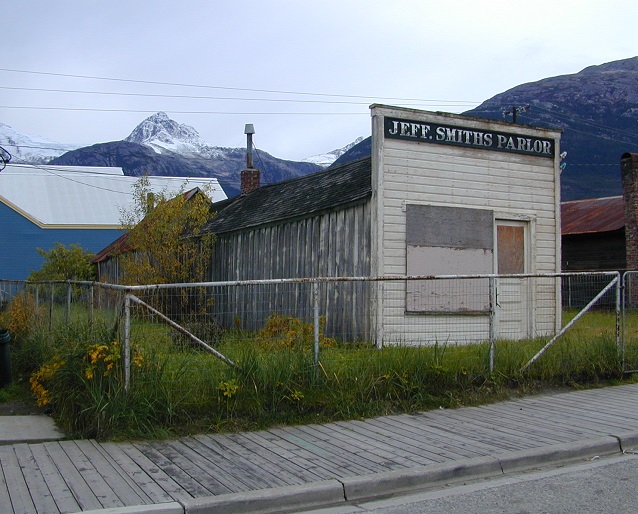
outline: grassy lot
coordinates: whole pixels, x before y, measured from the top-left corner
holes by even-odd
[[[124,391],[123,353],[113,318],[101,318],[98,311],[91,322],[81,321],[78,313],[73,313],[71,323],[57,323],[50,330],[48,320],[27,323],[12,342],[14,373],[18,387],[12,394],[22,394],[29,387],[41,408],[48,409],[70,436],[118,439],[145,437],[165,437],[201,431],[220,431],[261,428],[274,425],[330,421],[485,403],[558,387],[590,387],[633,380],[623,374],[615,336],[615,314],[607,312],[589,313],[524,373],[520,369],[549,340],[497,341],[493,373],[489,368],[489,344],[373,348],[365,344],[343,344],[322,336],[319,366],[314,365],[311,327],[297,320],[275,317],[261,332],[249,334],[236,330],[217,334],[215,348],[238,365],[234,368],[186,341],[168,326],[137,320],[132,325],[131,390]],[[638,334],[638,315],[628,320],[628,334]],[[565,324],[576,312],[564,312]]]

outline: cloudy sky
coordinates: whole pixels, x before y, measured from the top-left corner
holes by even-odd
[[[90,144],[124,139],[141,120],[160,110],[175,120],[195,127],[203,139],[216,146],[243,147],[245,123],[255,124],[255,146],[280,158],[300,159],[344,146],[359,136],[370,135],[369,104],[381,103],[460,113],[513,86],[552,76],[575,73],[588,66],[638,56],[638,3],[634,0],[488,0],[314,0],[191,0],[177,1],[108,0],[6,0],[2,9],[0,81],[0,121],[19,131],[66,143]]]

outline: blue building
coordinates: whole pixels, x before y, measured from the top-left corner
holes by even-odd
[[[50,250],[57,241],[67,246],[75,244],[90,252],[97,252],[122,235],[121,226],[121,213],[130,209],[134,202],[134,185],[138,178],[125,176],[121,168],[105,167],[77,167],[40,165],[10,164],[0,172],[0,279],[11,280],[23,280],[33,271],[41,268],[43,260],[36,249]],[[211,189],[213,202],[223,200],[227,197],[215,178],[149,177],[150,187],[154,192],[163,192],[168,195],[196,187]]]

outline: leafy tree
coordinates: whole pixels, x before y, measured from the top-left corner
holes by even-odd
[[[30,273],[28,279],[32,281],[63,280],[95,280],[96,274],[94,266],[90,263],[95,255],[85,250],[78,245],[72,244],[68,247],[61,243],[55,242],[53,248],[48,251],[38,248],[37,251],[45,260],[41,269]]]
[[[122,283],[131,285],[165,283],[183,283],[204,281],[211,257],[214,236],[210,234],[202,234],[202,229],[212,215],[211,202],[206,191],[196,188],[186,192],[183,185],[179,194],[173,198],[168,198],[166,192],[152,193],[148,177],[141,177],[134,186],[135,202],[130,210],[121,212],[122,227],[128,231],[127,250],[120,255],[120,268],[122,272]]]

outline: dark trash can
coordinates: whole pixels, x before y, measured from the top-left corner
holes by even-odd
[[[10,352],[10,342],[11,338],[8,330],[0,327],[0,389],[10,384],[12,380]]]

